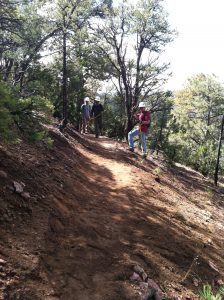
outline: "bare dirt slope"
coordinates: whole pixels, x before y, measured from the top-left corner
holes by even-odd
[[[222,189],[216,189],[204,178],[199,174],[182,166],[164,167],[156,160],[148,160],[143,163],[140,157],[126,152],[124,144],[105,138],[95,139],[90,135],[81,136],[70,128],[63,136],[55,129],[51,129],[51,135],[54,140],[54,146],[50,149],[43,145],[29,145],[25,142],[16,146],[0,146],[0,299],[10,299],[33,300],[39,299],[94,300],[144,299],[145,291],[137,284],[130,281],[134,266],[139,265],[144,269],[148,277],[158,284],[168,299],[196,299],[201,285],[207,282],[218,287],[224,279],[224,221],[223,217],[224,195]],[[16,182],[22,186],[23,191],[15,191]]]

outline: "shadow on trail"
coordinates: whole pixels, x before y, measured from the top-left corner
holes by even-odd
[[[48,295],[54,299],[83,300],[97,300],[101,299],[114,300],[136,299],[128,279],[133,272],[133,265],[140,264],[151,278],[164,287],[173,282],[179,283],[188,271],[194,258],[199,254],[199,264],[191,271],[204,282],[209,281],[215,277],[215,272],[209,268],[207,261],[214,258],[221,263],[221,257],[211,245],[206,249],[201,251],[201,242],[187,227],[172,216],[167,204],[166,194],[162,196],[159,192],[163,187],[163,184],[152,187],[152,182],[148,180],[145,186],[146,174],[142,175],[142,183],[138,189],[132,185],[119,186],[118,180],[106,165],[102,166],[88,156],[88,151],[99,157],[99,159],[113,159],[122,163],[134,164],[135,155],[128,158],[126,153],[118,147],[116,156],[113,149],[106,148],[101,145],[101,139],[97,142],[89,137],[85,138],[74,132],[68,132],[73,139],[53,132],[54,147],[50,149],[43,149],[39,159],[39,167],[34,169],[31,163],[26,169],[28,175],[35,171],[33,188],[30,192],[39,195],[44,191],[45,197],[39,200],[38,209],[42,209],[42,219],[36,214],[36,227],[32,229],[32,223],[24,229],[29,235],[33,235],[33,246],[24,241],[24,248],[35,250],[35,240],[40,232],[45,231],[44,239],[40,243],[38,251],[40,256],[38,264],[29,278],[29,283],[33,281],[34,292],[37,296],[39,292],[38,280],[42,285],[46,283],[51,286],[51,291]],[[151,172],[155,165],[151,162],[147,162],[144,167],[145,171]],[[85,156],[80,152],[77,142],[84,146],[87,152]],[[170,188],[181,194],[182,190],[175,187],[175,183],[170,183]],[[192,272],[184,284],[191,287]],[[22,176],[23,165],[18,162],[18,170]],[[190,176],[187,183],[183,178],[183,184],[190,185]],[[111,140],[106,139],[108,146]],[[198,185],[198,189],[204,188]]]
[[[71,128],[68,128],[67,131],[70,136],[81,143],[87,150],[92,152],[104,158],[110,159],[129,164],[133,165],[145,171],[150,172],[158,166],[152,161],[142,159],[141,154],[133,153],[127,151],[128,146],[127,143],[119,142],[115,140],[110,139],[106,137],[101,137],[97,139],[92,135],[88,134],[87,135],[83,135]]]
[[[110,170],[95,163],[87,157],[83,158],[76,148],[70,152],[68,157],[79,157],[76,161],[70,163],[70,174],[66,181],[66,187],[69,191],[70,195],[66,192],[66,198],[59,195],[53,195],[59,200],[53,208],[57,216],[51,216],[48,233],[46,237],[46,246],[45,253],[42,257],[42,261],[56,294],[61,299],[100,299],[119,299],[131,299],[123,284],[131,274],[133,264],[139,263],[155,281],[165,284],[171,281],[180,281],[185,275],[194,259],[201,250],[200,242],[195,237],[172,218],[164,203],[163,207],[156,205],[158,196],[156,191],[152,191],[147,195],[143,195],[141,190],[137,190],[131,187],[118,188],[116,179]],[[200,259],[200,265],[193,270],[203,281],[209,281],[215,275],[209,268],[201,252]],[[111,152],[98,144],[94,145],[82,137],[77,139],[88,149],[103,158],[111,158]],[[64,153],[57,153],[63,159],[67,159]],[[123,154],[122,150],[118,160],[123,161]],[[216,254],[209,251],[211,257]],[[64,219],[64,223],[57,221]]]

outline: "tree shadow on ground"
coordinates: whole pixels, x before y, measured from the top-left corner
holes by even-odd
[[[87,150],[97,154],[104,158],[111,159],[120,162],[122,162],[133,165],[145,171],[150,171],[159,166],[155,162],[147,160],[143,160],[139,151],[132,153],[127,151],[127,143],[119,142],[115,140],[110,139],[106,137],[101,137],[97,139],[93,135],[87,134],[89,135],[83,135],[71,128],[68,128],[67,131],[69,135],[77,141],[81,143]]]
[[[66,274],[67,280],[66,287],[61,291],[64,296],[71,297],[72,293],[79,295],[80,285],[84,291],[76,299],[82,299],[90,290],[93,298],[102,283],[106,286],[102,294],[107,292],[116,293],[116,287],[123,283],[117,279],[120,274],[130,274],[132,265],[138,263],[142,265],[148,273],[160,282],[179,281],[185,276],[196,256],[200,255],[200,265],[193,270],[204,281],[209,281],[214,276],[214,272],[208,269],[208,265],[204,256],[212,258],[216,255],[214,249],[212,254],[211,248],[201,253],[202,242],[173,218],[170,218],[170,212],[164,207],[159,206],[155,203],[156,193],[150,196],[143,196],[142,193],[131,187],[117,189],[116,179],[110,171],[85,157],[78,169],[79,176],[76,183],[73,183],[73,194],[76,198],[72,200],[72,204],[64,200],[64,206],[71,205],[71,214],[64,230],[60,230],[56,233],[57,243],[54,238],[51,243],[55,244],[54,257],[51,261],[54,281],[59,266],[62,277]],[[102,157],[111,158],[111,153],[104,154],[106,150],[96,145],[93,150]],[[48,255],[42,259],[45,264],[50,264]],[[71,274],[79,274],[78,278],[74,278],[70,283]],[[71,177],[75,177],[78,170],[74,168]],[[90,286],[84,286],[87,281]],[[94,280],[95,276],[101,281]],[[90,283],[89,278],[94,278]],[[79,283],[75,288],[74,283]],[[111,299],[115,299],[115,295],[113,295]],[[69,242],[66,240],[69,235]]]
[[[24,249],[33,253],[39,247],[40,258],[35,270],[38,276],[33,279],[28,275],[30,281],[34,282],[33,289],[38,294],[37,278],[44,278],[53,290],[52,295],[57,299],[95,300],[100,299],[136,299],[124,288],[131,274],[133,265],[140,264],[151,278],[165,287],[167,283],[173,282],[180,283],[188,271],[195,257],[200,255],[200,265],[194,267],[185,283],[189,288],[192,272],[203,281],[211,281],[216,273],[210,269],[207,263],[208,259],[221,259],[220,255],[213,246],[209,246],[208,250],[203,250],[201,240],[183,224],[173,217],[166,203],[166,196],[161,196],[158,191],[161,186],[150,188],[151,183],[147,182],[148,191],[142,187],[138,189],[131,185],[120,187],[114,174],[106,166],[101,166],[87,155],[85,157],[74,144],[69,143],[70,147],[63,144],[64,137],[55,135],[55,148],[39,151],[39,167],[34,169],[32,164],[27,165],[25,170],[29,175],[33,170],[35,181],[30,188],[31,193],[36,193],[40,196],[45,192],[45,197],[40,199],[38,205],[38,213],[42,208],[42,223],[40,216],[36,215],[40,222],[39,226],[34,228],[32,222],[28,222],[29,226],[14,228],[15,236],[21,237],[21,230],[31,237],[24,242]],[[93,145],[93,149],[88,149],[90,143],[84,139],[77,139],[87,150],[97,154],[102,158],[114,159],[113,153],[98,145]],[[23,164],[18,163],[19,176],[26,182],[28,175],[22,175]],[[42,239],[40,244],[34,242],[38,237]],[[123,153],[118,157],[123,163]],[[42,191],[35,190],[41,186]],[[182,193],[178,188],[177,193]],[[32,236],[35,229],[36,235]]]

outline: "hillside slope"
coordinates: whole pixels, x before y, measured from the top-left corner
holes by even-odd
[[[57,129],[51,128],[51,135],[55,143],[51,149],[43,145],[31,145],[24,143],[14,146],[0,146],[0,299],[17,299],[26,300],[45,299],[94,300],[143,299],[147,291],[145,283],[138,284],[130,280],[134,266],[138,265],[143,268],[148,277],[158,284],[168,299],[196,299],[199,287],[207,282],[218,287],[224,279],[224,222],[223,218],[224,196],[222,189],[216,189],[198,173],[180,166],[166,168],[154,160],[148,160],[143,163],[140,157],[126,152],[124,144],[105,138],[95,139],[90,135],[81,136],[70,128],[63,136]]]

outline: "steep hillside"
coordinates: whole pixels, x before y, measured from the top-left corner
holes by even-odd
[[[33,300],[39,299],[94,300],[143,299],[147,295],[154,283],[158,284],[165,297],[169,299],[196,299],[202,284],[211,283],[216,290],[224,281],[224,222],[223,218],[224,194],[221,189],[215,189],[210,182],[197,173],[182,166],[165,167],[155,160],[142,161],[139,155],[126,153],[124,144],[105,138],[95,139],[90,135],[82,136],[70,128],[63,134],[53,127],[51,133],[54,143],[52,148],[42,145],[31,145],[24,142],[19,145],[0,146],[0,299],[10,299]],[[156,299],[161,299],[159,292]]]

